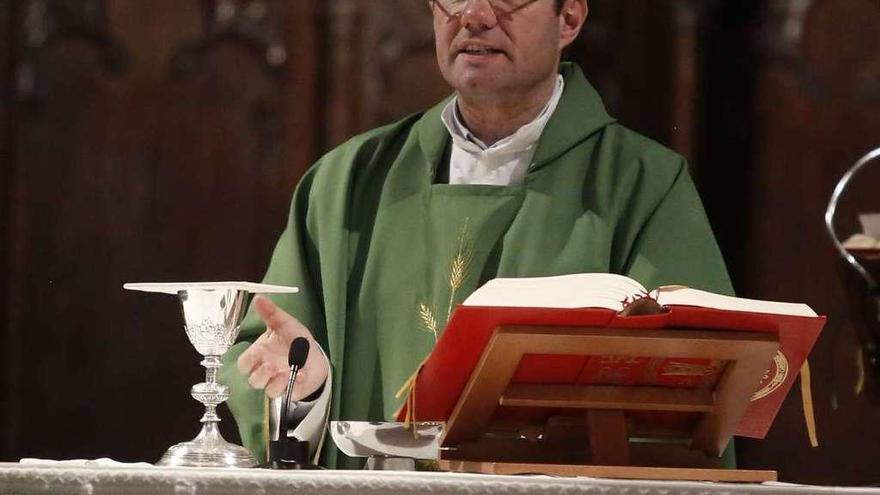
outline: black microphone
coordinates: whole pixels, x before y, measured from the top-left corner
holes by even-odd
[[[292,343],[289,351],[288,360],[290,368],[290,373],[285,395],[285,399],[281,408],[281,417],[279,423],[279,441],[284,434],[285,435],[288,428],[288,410],[291,399],[291,395],[298,371],[303,367],[307,359],[310,347],[308,340],[303,337],[297,337]]]
[[[308,356],[310,345],[307,339],[303,337],[298,337],[292,342],[289,352],[290,373],[284,400],[281,407],[281,413],[278,426],[278,438],[270,442],[270,467],[274,469],[312,469],[316,468],[309,463],[309,442],[296,439],[287,435],[289,428],[289,405],[291,401],[291,395],[298,372],[304,366]]]

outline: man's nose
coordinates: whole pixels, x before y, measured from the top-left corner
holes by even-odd
[[[463,27],[471,32],[479,32],[484,30],[491,29],[497,24],[497,15],[489,0],[470,0],[461,14],[461,22]]]

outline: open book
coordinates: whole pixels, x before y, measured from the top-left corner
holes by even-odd
[[[491,280],[475,291],[461,305],[466,306],[505,307],[532,307],[565,309],[586,308],[603,308],[623,313],[634,304],[639,306],[639,314],[662,311],[665,306],[692,306],[734,311],[812,317],[818,316],[810,307],[804,304],[766,301],[732,297],[680,286],[664,286],[650,291],[633,279],[621,275],[602,273],[585,273],[550,277],[528,278],[500,278]],[[640,303],[653,300],[659,306],[653,311]]]
[[[575,274],[551,277],[491,280],[478,289],[455,310],[431,354],[410,383],[408,399],[397,415],[398,421],[447,421],[495,330],[504,326],[570,327],[591,329],[680,329],[685,330],[770,332],[779,340],[779,351],[770,363],[762,382],[756,385],[753,398],[736,431],[737,435],[758,438],[764,437],[825,323],[825,317],[818,316],[808,305],[737,298],[678,286],[663,287],[649,290],[634,280],[615,274]],[[714,387],[727,363],[680,358],[658,359],[636,356],[553,356],[526,354],[522,359],[511,383],[527,384],[548,383],[583,385],[623,385],[686,388],[691,387]]]

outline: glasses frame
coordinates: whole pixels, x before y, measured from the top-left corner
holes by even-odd
[[[503,10],[495,5],[495,0],[488,0],[489,3],[496,15],[500,15],[509,16],[526,7],[540,0],[527,0],[522,4],[508,11]],[[469,0],[465,0],[463,4],[464,6],[461,11],[454,13],[450,12],[446,7],[444,7],[440,0],[429,0],[430,5],[434,5],[449,17],[459,17],[463,14]]]

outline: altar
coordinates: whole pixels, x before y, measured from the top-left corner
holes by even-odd
[[[357,494],[544,494],[570,494],[587,493],[655,495],[679,494],[684,495],[761,494],[826,494],[831,493],[880,494],[880,488],[843,488],[804,486],[779,483],[749,484],[729,484],[694,482],[672,482],[600,479],[596,478],[562,478],[542,476],[500,476],[431,472],[355,471],[279,471],[251,469],[133,467],[129,466],[110,467],[53,465],[32,466],[13,463],[0,463],[0,493],[22,495],[52,494],[56,495],[77,494],[102,495],[106,494],[141,495],[165,494],[186,495],[211,494],[245,495],[258,494],[334,495]]]

